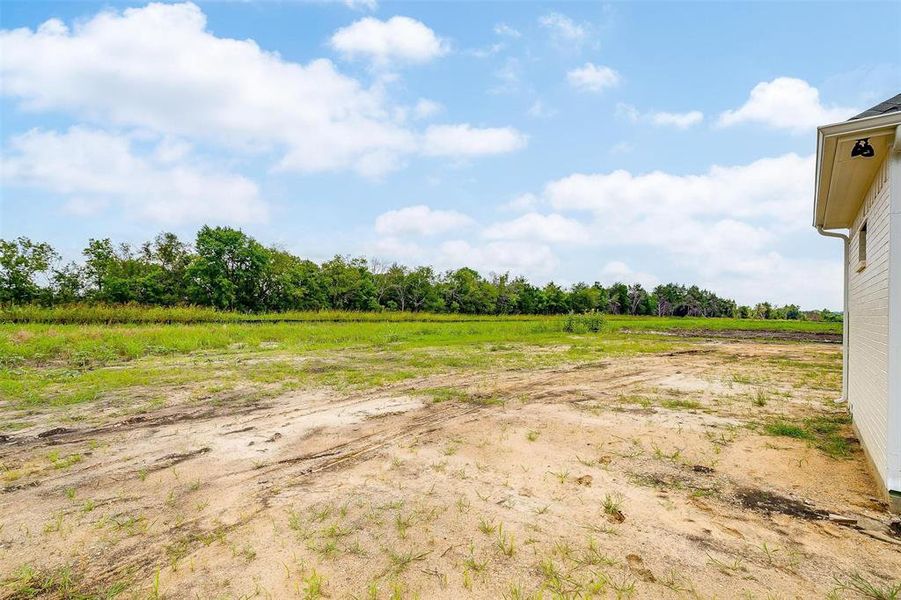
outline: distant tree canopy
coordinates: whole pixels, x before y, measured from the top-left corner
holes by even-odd
[[[0,303],[15,304],[37,303],[47,305],[77,302],[130,303],[165,306],[196,305],[247,312],[332,309],[366,311],[423,311],[494,315],[505,314],[554,314],[596,312],[636,315],[840,320],[840,316],[825,310],[802,313],[795,304],[777,308],[765,302],[749,308],[694,286],[665,284],[648,291],[640,284],[615,283],[611,285],[577,283],[566,289],[552,282],[538,288],[523,277],[512,277],[507,273],[485,277],[468,267],[437,273],[429,266],[410,267],[338,256],[320,265],[276,248],[268,248],[238,229],[203,226],[190,246],[171,233],[162,233],[136,249],[127,244],[114,245],[109,239],[91,240],[83,251],[84,262],[61,265],[58,253],[47,243],[36,243],[24,237],[12,241],[0,240]]]

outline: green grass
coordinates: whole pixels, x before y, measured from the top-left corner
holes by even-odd
[[[804,330],[836,327],[832,324],[644,317],[604,316],[602,330],[577,332],[567,325],[567,317],[528,316],[498,317],[401,313],[363,313],[333,312],[250,315],[219,312],[201,308],[155,308],[75,305],[61,308],[18,307],[0,309],[0,398],[9,414],[0,416],[0,429],[21,428],[22,409],[53,408],[115,398],[122,410],[140,411],[165,405],[168,389],[190,384],[193,401],[215,403],[249,401],[306,386],[361,389],[376,387],[430,374],[493,369],[540,369],[566,363],[591,363],[613,356],[665,352],[687,347],[693,342],[659,335],[655,331],[682,327],[719,329],[777,327]],[[435,390],[434,400],[463,400],[487,405],[505,400],[487,395],[474,396],[451,390]]]
[[[539,368],[565,362],[598,361],[608,356],[673,350],[686,342],[654,336],[609,332],[578,335],[563,332],[558,318],[445,322],[330,322],[76,325],[68,324],[0,324],[0,396],[17,408],[72,405],[102,399],[110,393],[127,391],[144,402],[165,402],[160,390],[189,383],[202,393],[204,381],[219,389],[205,399],[227,397],[229,389],[250,384],[264,394],[307,385],[362,388],[378,386],[432,373],[492,368]],[[475,402],[490,403],[493,399],[473,398]]]
[[[572,316],[508,315],[503,316],[398,312],[317,311],[296,311],[257,314],[221,311],[204,307],[151,307],[136,305],[74,304],[50,308],[31,305],[0,307],[0,323],[95,324],[142,324],[155,323],[164,324],[258,322],[485,322],[516,321],[559,321],[562,328],[578,332],[625,328],[646,330],[695,329],[728,329],[841,333],[843,324],[807,321],[738,319],[726,318],[668,317],[593,314]]]
[[[835,414],[825,414],[805,419],[799,423],[776,420],[765,424],[762,429],[767,435],[786,437],[807,441],[826,454],[835,458],[846,458],[852,455],[852,444],[848,441],[850,418],[845,412]]]

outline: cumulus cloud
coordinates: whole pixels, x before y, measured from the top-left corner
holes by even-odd
[[[527,137],[515,129],[510,127],[496,128],[474,128],[468,124],[434,125],[427,128],[424,135],[422,146],[425,155],[437,156],[466,157],[507,153],[524,148],[527,144]]]
[[[618,283],[631,283],[635,282],[639,283],[648,290],[652,289],[660,283],[659,279],[654,275],[644,272],[635,270],[625,263],[621,261],[609,261],[601,270],[601,280],[607,284]]]
[[[794,247],[797,236],[807,235],[812,187],[813,156],[786,155],[735,166],[714,166],[702,174],[678,175],[658,171],[636,175],[624,170],[598,174],[575,174],[550,182],[545,187],[541,198],[557,212],[571,219],[579,219],[589,235],[588,243],[654,253],[690,274],[686,279],[709,287],[744,302],[752,302],[767,297],[780,302],[796,301],[821,303],[813,298],[835,300],[841,277],[814,284],[808,291],[780,283],[785,276],[789,281],[810,280],[810,268],[817,268],[824,276],[834,271],[828,262],[781,254],[776,248]]]
[[[526,193],[518,196],[505,203],[500,206],[501,210],[517,212],[521,212],[532,211],[537,208],[540,202],[539,198],[534,194],[530,193]]]
[[[483,232],[484,237],[491,239],[522,240],[535,240],[552,243],[585,243],[591,238],[588,228],[579,221],[556,214],[545,214],[530,212],[510,221],[497,223],[486,228]]]
[[[761,123],[775,128],[788,130],[797,133],[808,132],[818,126],[844,120],[854,115],[858,110],[853,108],[836,106],[826,106],[821,102],[818,90],[803,79],[780,77],[768,82],[760,82],[751,90],[749,98],[741,107],[721,113],[718,120],[718,125],[724,127],[745,123]]]
[[[497,23],[494,28],[494,33],[499,36],[512,38],[516,39],[521,37],[521,32],[514,28],[504,23]]]
[[[530,117],[539,118],[550,118],[557,115],[557,110],[547,106],[541,99],[536,99],[526,112]]]
[[[517,275],[528,275],[534,277],[543,277],[552,274],[560,262],[548,245],[527,242],[495,241],[482,245],[474,245],[464,240],[454,240],[442,243],[435,263],[445,268],[457,268],[463,266],[469,266],[483,273],[499,273],[510,272]]]
[[[378,216],[375,222],[375,231],[381,235],[393,237],[406,234],[412,234],[426,236],[436,235],[469,227],[474,222],[468,215],[452,210],[436,210],[424,205],[416,205],[386,212]]]
[[[414,117],[418,119],[427,119],[442,112],[444,108],[440,103],[430,100],[422,98],[419,99],[414,107]]]
[[[693,111],[678,113],[662,111],[658,112],[652,112],[649,116],[652,123],[656,125],[673,126],[679,129],[686,129],[703,121],[703,113],[694,109]]]
[[[165,140],[156,146],[155,151],[142,155],[134,148],[135,144],[127,137],[81,127],[74,127],[65,132],[34,130],[12,138],[0,164],[0,172],[6,185],[38,188],[66,198],[66,209],[78,215],[94,214],[115,205],[129,217],[169,224],[219,222],[242,224],[267,221],[269,207],[260,197],[256,185],[245,177],[185,163],[186,148],[180,146],[178,165],[169,160],[175,143]]]
[[[620,83],[621,77],[617,71],[607,66],[599,66],[587,61],[582,67],[575,68],[567,72],[567,80],[572,87],[585,91],[596,92],[600,92],[608,88],[617,86]]]
[[[621,117],[625,118],[634,122],[647,122],[654,125],[661,126],[670,126],[679,129],[687,129],[702,122],[704,117],[703,113],[696,110],[679,113],[680,112],[652,111],[643,113],[633,106],[625,103],[621,103],[617,105],[616,114]]]
[[[449,44],[437,36],[434,31],[420,21],[405,16],[395,16],[386,21],[370,17],[364,18],[336,31],[330,39],[330,46],[350,59],[364,57],[380,67],[397,63],[420,64],[428,62],[449,52]]]
[[[677,223],[680,217],[727,218],[744,219],[765,217],[772,226],[798,228],[807,226],[812,184],[813,156],[803,157],[791,153],[779,157],[761,159],[746,165],[732,166],[713,166],[705,173],[697,175],[676,175],[658,171],[636,176],[623,169],[603,174],[576,174],[548,183],[544,193],[556,210],[588,210],[626,224],[650,215],[658,215],[663,223]],[[677,227],[666,225],[670,230]]]
[[[367,87],[338,71],[332,61],[321,59],[300,65],[260,48],[254,41],[220,38],[207,31],[205,14],[194,3],[150,4],[142,8],[104,11],[70,28],[60,21],[51,19],[35,30],[25,28],[0,32],[2,94],[15,99],[24,111],[59,111],[106,126],[130,127],[193,141],[217,144],[233,151],[275,154],[275,169],[315,172],[351,169],[375,177],[402,165],[404,156],[422,152],[422,136],[399,123],[382,86]],[[414,58],[414,43],[391,41],[384,56]],[[478,136],[482,131],[466,126],[470,134]]]
[[[569,46],[579,46],[587,40],[588,36],[588,27],[583,24],[577,23],[567,16],[556,12],[552,12],[542,16],[538,19],[539,25],[549,31],[552,37],[557,42]]]

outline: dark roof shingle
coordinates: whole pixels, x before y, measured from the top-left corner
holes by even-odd
[[[898,94],[893,97],[888,99],[861,113],[850,118],[849,120],[855,120],[867,117],[877,116],[890,113],[901,111],[901,94]]]

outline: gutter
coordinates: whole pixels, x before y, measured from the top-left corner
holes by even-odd
[[[816,229],[821,236],[836,238],[843,240],[844,271],[843,282],[843,355],[842,378],[842,396],[835,402],[848,402],[849,398],[848,390],[849,358],[850,341],[849,334],[850,329],[849,314],[849,253],[850,239],[848,235],[825,230],[822,225],[817,225]]]

